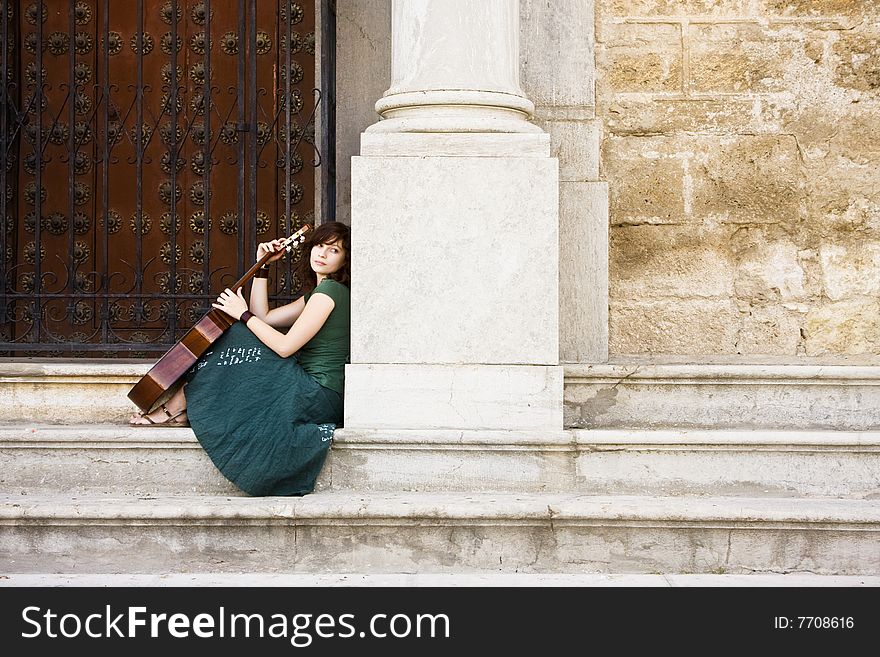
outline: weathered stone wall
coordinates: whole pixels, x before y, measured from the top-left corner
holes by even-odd
[[[610,188],[610,352],[626,353],[822,355],[880,353],[880,19],[880,0],[596,0],[596,112],[603,124],[600,177]]]

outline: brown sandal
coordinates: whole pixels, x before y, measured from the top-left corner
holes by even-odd
[[[186,407],[174,414],[169,411],[164,403],[158,407],[166,414],[167,419],[161,421],[157,421],[151,418],[148,413],[139,413],[137,417],[145,418],[148,423],[134,422],[130,422],[130,426],[170,426],[183,427],[190,426],[186,420],[177,420],[177,418],[186,412]]]

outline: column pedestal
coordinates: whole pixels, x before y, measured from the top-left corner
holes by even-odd
[[[562,425],[562,373],[558,363],[558,171],[556,160],[543,155],[538,157],[354,157],[352,164],[352,269],[352,363],[346,370],[346,428],[560,429]]]

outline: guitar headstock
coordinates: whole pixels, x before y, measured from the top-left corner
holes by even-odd
[[[305,224],[296,232],[283,240],[282,247],[286,249],[289,254],[292,250],[295,243],[303,243],[305,240],[305,233],[312,228],[309,224]]]

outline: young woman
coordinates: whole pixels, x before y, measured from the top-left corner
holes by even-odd
[[[152,413],[132,416],[131,424],[179,426],[188,423],[217,468],[240,489],[252,495],[301,495],[312,491],[330,445],[334,428],[342,422],[344,367],[350,356],[350,230],[345,224],[334,222],[320,225],[307,233],[297,273],[305,293],[293,302],[269,311],[266,267],[252,281],[249,307],[241,291],[226,289],[212,306],[239,320],[207,351],[184,377],[184,383],[171,398]],[[257,260],[272,252],[271,263],[283,256],[280,239],[258,245]]]

